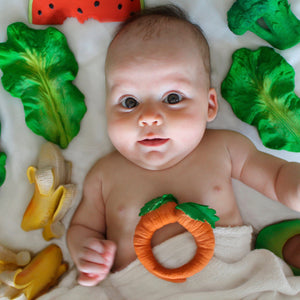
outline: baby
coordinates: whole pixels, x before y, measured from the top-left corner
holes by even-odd
[[[84,183],[83,198],[74,215],[69,228],[67,238],[70,253],[79,271],[78,283],[88,286],[95,285],[105,278],[110,271],[120,270],[136,259],[133,243],[135,228],[139,220],[139,212],[146,202],[164,194],[172,194],[181,202],[194,202],[210,206],[220,218],[216,226],[241,226],[243,222],[234,195],[231,178],[237,179],[272,199],[278,201],[295,210],[300,211],[300,164],[288,162],[258,151],[246,137],[231,131],[206,129],[206,123],[215,119],[218,109],[217,94],[210,84],[210,64],[208,44],[199,27],[189,22],[179,9],[173,6],[150,9],[123,24],[108,48],[105,68],[107,96],[106,103],[107,124],[109,136],[116,150],[97,161],[88,174]],[[154,234],[152,242],[154,246],[184,231],[183,227],[176,223],[165,226]]]

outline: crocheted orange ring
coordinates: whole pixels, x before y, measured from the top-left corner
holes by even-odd
[[[158,277],[165,280],[173,282],[184,282],[189,277],[201,271],[208,263],[212,257],[214,252],[215,242],[213,230],[215,223],[219,218],[215,215],[216,211],[206,206],[190,202],[179,204],[175,197],[171,194],[167,194],[152,200],[145,205],[141,210],[140,214],[141,218],[136,228],[134,239],[134,246],[137,257],[147,270]],[[159,229],[168,224],[177,222],[190,232],[193,235],[197,248],[195,256],[187,263],[179,267],[173,269],[169,269],[161,265],[156,259],[152,252],[151,241],[154,232]]]

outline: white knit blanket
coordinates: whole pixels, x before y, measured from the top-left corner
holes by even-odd
[[[300,277],[295,277],[288,266],[281,260],[268,250],[251,250],[252,226],[240,226],[242,227],[223,228],[219,227],[214,230],[216,242],[214,257],[204,269],[183,283],[171,283],[158,278],[148,272],[138,260],[134,261],[125,269],[117,273],[112,274],[104,281],[95,287],[83,287],[76,284],[76,271],[72,270],[56,289],[40,298],[43,300],[56,299],[66,299],[79,300],[86,299],[117,300],[124,299],[133,300],[180,299],[184,300],[195,299],[220,299],[224,300],[247,299],[300,299]],[[192,257],[195,250],[195,244],[192,236],[188,233],[184,233],[169,240],[154,248],[154,254],[161,263],[169,267],[173,267],[183,264]]]

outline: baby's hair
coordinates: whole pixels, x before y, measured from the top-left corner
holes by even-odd
[[[116,32],[115,36],[112,41],[120,34],[128,30],[130,25],[134,23],[140,27],[140,31],[143,35],[143,40],[149,39],[155,34],[159,35],[159,33],[162,27],[161,25],[167,22],[176,20],[182,22],[188,26],[194,33],[196,37],[199,41],[199,46],[203,59],[204,66],[206,70],[209,77],[209,83],[210,81],[210,57],[209,46],[206,38],[200,26],[190,21],[186,13],[182,9],[175,5],[172,4],[168,5],[163,5],[159,6],[151,7],[144,9],[140,12],[133,15],[125,21],[121,23]]]
[[[186,13],[181,9],[178,6],[171,4],[167,5],[164,5],[146,8],[137,13],[134,14],[121,24],[117,32],[119,32],[129,24],[133,23],[135,21],[144,17],[151,16],[158,16],[163,17],[166,19],[175,19],[190,23],[191,23],[188,18]],[[198,30],[202,33],[201,29],[198,25],[194,24],[197,28],[197,30]]]

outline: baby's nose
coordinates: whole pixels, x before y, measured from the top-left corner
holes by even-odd
[[[140,116],[138,122],[140,127],[149,126],[159,126],[162,124],[163,120],[162,116],[161,115],[158,111],[154,110],[150,109],[152,110],[147,110],[143,111]]]

